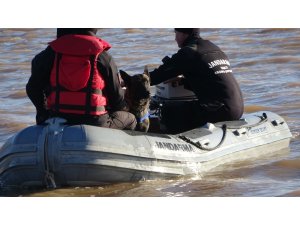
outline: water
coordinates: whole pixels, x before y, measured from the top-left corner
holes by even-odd
[[[203,29],[201,33],[202,37],[211,40],[221,47],[229,56],[235,75],[241,86],[244,96],[247,113],[260,110],[269,110],[284,116],[293,134],[289,150],[284,150],[277,154],[224,166],[215,171],[200,178],[188,178],[175,180],[149,181],[117,184],[98,187],[68,188],[53,190],[34,191],[30,190],[19,193],[10,192],[2,195],[20,196],[300,196],[300,99],[300,29]],[[45,48],[46,44],[55,38],[56,29],[0,29],[0,147],[6,139],[23,128],[35,123],[35,109],[26,95],[25,86],[30,75],[31,58]],[[169,55],[177,51],[177,47],[172,29],[99,29],[98,35],[112,44],[111,52],[119,68],[133,74],[142,72],[144,65],[149,64],[158,65],[164,56]]]

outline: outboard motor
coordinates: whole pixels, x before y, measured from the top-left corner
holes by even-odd
[[[177,77],[178,80],[174,81],[167,82],[156,85],[155,96],[162,99],[169,100],[193,100],[197,99],[196,95],[191,91],[185,88],[184,85],[183,81],[183,77],[182,75]]]
[[[151,113],[153,119],[159,119],[160,129],[163,132],[167,132],[168,122],[166,115],[170,115],[169,111],[176,109],[176,111],[182,110],[180,111],[190,110],[183,106],[185,102],[190,101],[197,101],[196,95],[191,91],[185,88],[183,82],[183,76],[179,76],[175,81],[166,82],[155,86],[155,94],[152,98],[150,108]]]

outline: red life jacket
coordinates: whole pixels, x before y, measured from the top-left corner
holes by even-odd
[[[111,47],[110,44],[94,36],[82,35],[65,35],[50,43],[51,48],[56,52],[55,60],[52,69],[50,77],[51,92],[47,99],[47,104],[48,108],[55,112],[75,114],[96,115],[101,115],[106,113],[107,99],[101,94],[105,84],[101,74],[97,68],[97,58],[102,52],[107,50]]]

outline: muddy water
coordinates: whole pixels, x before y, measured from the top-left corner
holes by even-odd
[[[198,178],[188,178],[176,180],[152,181],[133,183],[126,183],[96,187],[74,188],[39,191],[28,190],[21,193],[9,192],[0,195],[21,196],[300,196],[300,71],[300,29],[203,29],[201,33],[203,38],[209,39],[219,45],[229,56],[235,75],[241,86],[244,96],[247,112],[266,110],[274,111],[285,118],[292,132],[293,136],[289,149],[262,158],[245,161],[222,167],[215,171]],[[35,110],[26,95],[25,86],[30,75],[30,63],[35,54],[43,50],[48,42],[55,38],[55,29],[0,29],[0,147],[6,139],[24,127],[34,124]],[[110,51],[114,58],[119,68],[131,73],[141,72],[146,64],[158,64],[164,56],[173,54],[177,49],[172,29],[100,29],[97,35],[111,43],[113,47]]]

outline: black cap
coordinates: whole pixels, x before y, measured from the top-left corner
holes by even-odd
[[[200,34],[200,28],[175,28],[175,32],[176,31],[190,35],[197,36],[201,35]]]
[[[57,28],[57,38],[58,38],[64,35],[70,34],[87,35],[96,35],[97,31],[97,29],[95,28]]]

